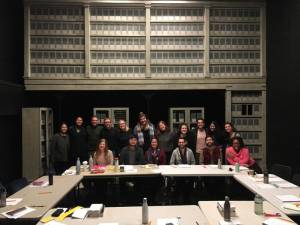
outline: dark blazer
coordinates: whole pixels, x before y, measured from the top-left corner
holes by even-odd
[[[129,151],[131,151],[128,146],[126,146],[121,150],[120,157],[120,164],[129,165]],[[145,164],[144,160],[144,156],[143,151],[140,147],[136,147],[135,150],[135,161],[134,165],[141,165]]]

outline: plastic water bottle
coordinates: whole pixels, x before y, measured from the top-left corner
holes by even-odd
[[[76,175],[79,175],[80,174],[81,166],[80,159],[78,156],[76,164]]]
[[[258,215],[262,215],[263,213],[263,199],[260,195],[256,194],[254,200],[254,213]]]
[[[148,224],[149,219],[148,216],[148,207],[147,198],[143,198],[142,211],[142,224]]]
[[[89,171],[92,171],[94,163],[92,156],[92,154],[90,154],[89,161]]]
[[[240,172],[240,164],[237,162],[235,165],[235,172]]]
[[[222,169],[222,162],[220,157],[218,160],[218,169]]]
[[[119,171],[119,160],[120,159],[116,158],[114,160],[114,171],[117,172]]]
[[[5,187],[0,184],[0,207],[5,207],[6,205],[6,197],[7,193]]]
[[[231,213],[230,209],[231,210],[230,206],[229,197],[227,196],[225,196],[224,209],[224,221],[228,222],[231,221]]]

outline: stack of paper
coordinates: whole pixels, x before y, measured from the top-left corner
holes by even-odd
[[[275,196],[283,202],[300,202],[300,198],[294,195],[277,195]]]
[[[281,218],[270,218],[266,220],[263,223],[263,225],[292,225],[296,224],[294,222],[287,219]]]
[[[84,219],[86,217],[88,210],[88,208],[81,208],[77,210],[72,214],[72,218],[80,219]]]

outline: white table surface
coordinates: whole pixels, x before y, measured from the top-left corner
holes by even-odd
[[[138,207],[107,207],[104,212],[103,217],[95,218],[87,218],[83,220],[78,219],[66,218],[62,223],[69,225],[85,224],[86,225],[96,225],[100,223],[109,223],[116,222],[120,225],[142,225],[142,207],[140,206]],[[179,206],[149,206],[149,220],[151,221],[151,225],[157,225],[157,218],[172,218],[180,216],[180,225],[197,225],[196,222],[197,221],[199,225],[208,225],[207,219],[203,214],[198,206],[194,205],[181,205]],[[47,215],[50,215],[54,210],[48,212]],[[42,225],[44,223],[39,222],[38,225]]]
[[[82,175],[78,175],[74,176],[54,176],[53,178],[54,180],[53,185],[42,187],[30,187],[29,185],[19,191],[8,198],[22,198],[23,200],[19,203],[17,205],[0,208],[0,213],[20,208],[24,206],[28,206],[37,210],[35,210],[21,217],[23,219],[38,219],[42,217],[46,212],[52,208],[73,188],[82,180]],[[44,180],[48,181],[48,177],[44,176],[38,179],[40,180]],[[2,219],[8,219],[0,214],[0,225]]]
[[[260,195],[266,200],[279,209],[279,210],[288,215],[300,215],[300,211],[291,210],[282,208],[282,206],[283,202],[275,196],[278,195],[287,195],[289,194],[299,196],[300,194],[300,187],[292,188],[278,188],[274,186],[274,188],[261,188],[264,184],[260,180],[260,182],[253,180],[254,179],[247,175],[242,175],[238,174],[240,175],[234,175],[234,178],[240,183],[254,193],[258,193]]]
[[[232,220],[236,220],[240,222],[244,225],[261,225],[263,221],[264,221],[269,218],[262,215],[256,215],[254,212],[254,202],[252,201],[230,201],[230,203],[236,207],[236,213],[237,217],[232,217]],[[218,225],[219,221],[224,219],[220,213],[217,208],[217,201],[199,201],[199,206],[201,210],[206,217],[209,222],[210,225]],[[289,220],[292,221],[292,220],[269,203],[265,201],[263,203],[263,208],[264,212],[269,213],[281,213],[281,217]]]

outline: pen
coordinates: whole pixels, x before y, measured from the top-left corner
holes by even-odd
[[[40,207],[46,207],[43,205],[32,205],[28,207],[37,207],[35,208]]]

